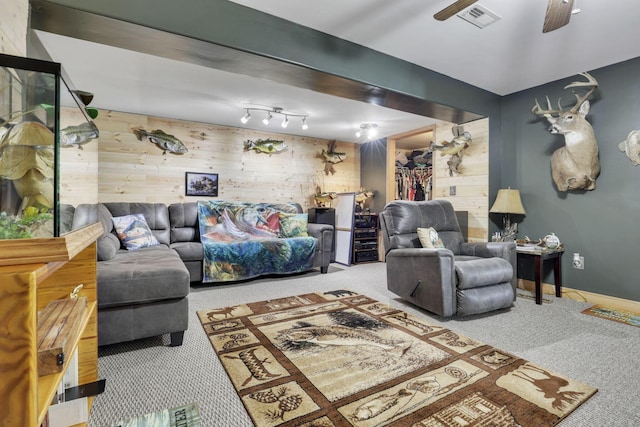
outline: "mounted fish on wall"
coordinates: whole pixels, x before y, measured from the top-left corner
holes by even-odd
[[[75,147],[82,150],[82,145],[87,143],[90,141],[99,137],[99,131],[94,122],[85,122],[77,126],[68,126],[62,129],[61,128],[60,141],[60,147]]]
[[[74,147],[83,150],[82,146],[90,141],[99,137],[99,130],[93,121],[91,120],[76,126],[70,125],[60,130],[60,147]],[[92,101],[94,97],[93,93],[81,90],[71,90],[70,92],[76,100],[78,106],[82,108],[80,104],[84,105],[84,112],[92,119],[98,118],[99,110],[88,106]],[[54,106],[50,106],[52,110]]]
[[[633,165],[636,166],[640,164],[640,130],[634,130],[629,133],[626,140],[618,144],[618,147],[620,151],[624,152],[626,156],[630,159]]]
[[[374,197],[374,191],[366,190],[362,187],[358,193],[357,193],[355,197],[355,201],[358,207],[355,212],[361,212],[365,210],[365,202],[369,199]]]
[[[141,141],[145,138],[148,138],[150,142],[154,143],[160,148],[164,150],[163,154],[164,156],[168,152],[176,154],[182,154],[188,152],[188,150],[184,144],[174,136],[166,133],[159,129],[154,131],[148,132],[140,128],[133,128],[133,132],[138,140]]]
[[[280,153],[284,151],[288,148],[283,140],[279,140],[267,139],[263,140],[261,139],[255,140],[257,141],[248,140],[244,142],[244,151],[248,151],[253,150],[257,153],[276,154]]]
[[[314,196],[314,201],[317,207],[331,207],[331,201],[337,197],[337,192],[323,192],[318,184],[316,188],[316,192]]]
[[[432,142],[430,146],[431,150],[436,150],[441,151],[441,156],[450,155],[451,156],[447,163],[449,170],[449,176],[460,175],[461,173],[459,168],[462,162],[464,152],[470,145],[472,138],[470,133],[464,131],[463,126],[452,126],[453,139],[450,141],[443,141],[442,145],[437,145]]]
[[[330,173],[333,175],[336,171],[333,165],[342,162],[346,159],[346,152],[335,152],[336,140],[329,141],[327,152],[323,149],[324,150],[317,156],[325,161],[324,174],[327,175]]]

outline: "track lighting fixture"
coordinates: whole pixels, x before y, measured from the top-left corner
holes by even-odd
[[[290,122],[289,117],[301,117],[301,126],[302,130],[307,130],[309,127],[307,122],[308,114],[288,111],[284,111],[282,107],[270,107],[272,108],[264,107],[249,107],[245,108],[246,114],[240,119],[243,124],[245,124],[250,120],[251,116],[251,111],[262,111],[266,112],[266,117],[262,121],[264,125],[268,125],[273,117],[274,114],[279,114],[285,117],[281,123],[281,128],[287,128]]]
[[[356,137],[359,138],[363,136],[368,140],[370,140],[374,139],[377,135],[377,131],[378,125],[374,123],[365,123],[360,125],[360,129],[356,132]]]

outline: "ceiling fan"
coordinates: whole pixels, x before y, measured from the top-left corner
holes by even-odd
[[[574,0],[549,0],[546,12],[543,28],[543,34],[557,29],[568,24],[573,10]]]
[[[573,8],[574,0],[549,0],[545,16],[543,28],[543,34],[557,29],[569,23]],[[436,20],[443,21],[447,19],[477,2],[479,0],[458,0],[435,14],[434,17]]]
[[[458,0],[456,1],[440,11],[434,15],[435,20],[443,21],[447,19],[468,7],[479,0]]]

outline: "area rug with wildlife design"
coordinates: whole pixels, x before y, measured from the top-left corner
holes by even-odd
[[[367,297],[347,290],[307,294],[197,312],[211,343],[251,418],[256,426],[415,426],[419,427],[462,426],[550,426],[556,424],[595,393],[597,389],[557,374],[506,352],[492,347]]]

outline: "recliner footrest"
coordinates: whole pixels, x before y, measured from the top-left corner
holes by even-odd
[[[507,282],[511,281],[514,273],[512,265],[506,260],[498,257],[480,258],[466,261],[456,262],[455,267],[457,279],[457,289],[470,289],[494,284]]]

